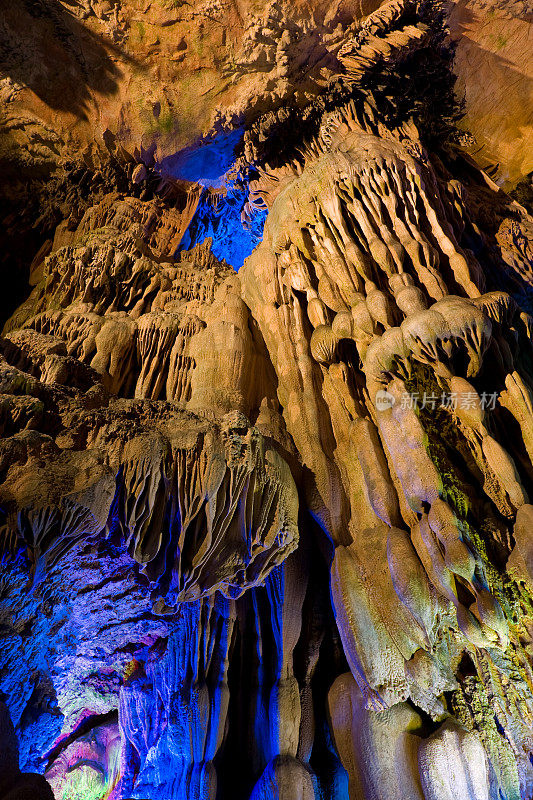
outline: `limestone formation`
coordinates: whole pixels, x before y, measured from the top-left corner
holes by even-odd
[[[527,452],[529,366],[521,361],[523,372],[515,378],[515,359],[530,346],[521,335],[516,302],[504,292],[486,290],[486,279],[472,252],[460,248],[462,235],[431,161],[412,133],[390,132],[385,139],[374,122],[351,105],[324,119],[318,138],[306,152],[303,167],[288,172],[266,196],[270,208],[263,241],[242,269],[244,295],[260,325],[280,382],[278,390],[290,434],[315,480],[307,489],[308,502],[337,544],[332,569],[332,599],[347,660],[367,708],[378,714],[410,697],[438,717],[438,691],[428,703],[427,688],[419,689],[409,667],[418,652],[431,657],[444,648],[452,661],[460,657],[461,645],[492,654],[494,676],[504,665],[496,653],[522,650],[507,614],[511,600],[490,561],[488,530],[501,531],[501,518],[511,523],[517,509],[527,508],[530,467]],[[482,756],[472,756],[481,769],[478,777],[457,778],[471,789],[449,784],[421,760],[424,797],[489,796],[488,773]],[[510,563],[529,581],[525,532]],[[503,435],[504,408],[518,421],[516,446]],[[350,789],[353,797],[386,797],[367,787]],[[285,278],[287,268],[299,263],[298,282]],[[359,756],[360,782],[370,780],[363,767],[369,756]],[[478,487],[488,495],[490,505],[480,503]],[[342,758],[354,760],[353,744]],[[456,631],[444,644],[443,630]],[[497,390],[489,403],[490,379]],[[488,365],[498,362],[498,379]],[[468,217],[468,208],[459,207],[462,220]],[[524,782],[524,761],[516,778]],[[282,357],[278,341],[287,342]],[[322,318],[316,319],[319,300]]]
[[[526,134],[497,148],[508,160],[492,169],[477,155],[454,90],[452,28],[463,82],[473,85],[460,25],[477,30],[479,13],[495,31],[503,8],[405,0],[251,4],[80,0],[76,3],[16,0],[0,22],[0,60],[9,71],[0,81],[0,113],[9,123],[0,138],[8,211],[0,215],[9,245],[1,255],[14,277],[4,283],[6,319],[0,339],[0,796],[68,800],[528,800],[533,794],[533,368],[533,217],[493,181],[517,173]],[[514,31],[529,23],[518,0],[509,6]],[[466,110],[478,107],[485,87],[466,97]],[[79,89],[75,102],[57,63]],[[483,137],[485,121],[479,118],[471,130]]]
[[[48,257],[44,276],[27,303],[40,313],[31,316],[21,334],[6,339],[6,357],[40,376],[35,389],[23,387],[30,375],[3,361],[12,383],[19,382],[12,403],[35,401],[45,403],[62,396],[53,439],[48,435],[51,453],[44,464],[32,459],[30,452],[13,466],[4,491],[4,542],[10,547],[24,539],[35,561],[48,558],[93,530],[121,531],[131,553],[152,581],[153,594],[169,605],[213,593],[217,589],[234,598],[248,586],[261,582],[281,556],[291,551],[297,544],[297,494],[287,464],[245,417],[261,399],[246,386],[239,389],[242,361],[261,362],[247,329],[247,309],[221,282],[225,267],[215,263],[201,274],[190,261],[170,270],[173,280],[153,262],[133,259],[117,250],[112,263],[107,249],[76,258],[68,247],[60,250],[64,263],[80,270],[79,285],[87,301],[88,269],[99,279],[97,314],[92,303],[85,302],[86,313],[69,312],[81,306],[73,293],[57,296],[51,314],[44,307],[43,287],[51,285],[47,270],[57,263],[57,256]],[[225,328],[233,337],[236,349],[224,352],[209,340],[194,346],[194,339],[211,330],[209,323],[187,313],[191,309],[208,316],[224,303]],[[132,286],[123,285],[128,307],[136,307],[137,314],[107,310],[106,303],[117,304],[118,277],[111,267],[119,261],[131,276]],[[62,374],[43,374],[55,344],[56,352],[73,353]],[[202,384],[194,371],[209,357],[208,381],[217,391],[204,403]],[[8,432],[15,436],[37,422],[35,417],[20,409]],[[148,298],[148,309],[157,304],[162,282],[165,301],[174,311],[142,311],[135,290]],[[75,392],[73,377],[86,361],[91,363],[85,392]],[[77,409],[92,409],[93,423],[80,417],[81,430],[68,432]],[[90,335],[79,343],[80,330],[90,330],[98,329],[90,349]],[[163,416],[158,422],[157,407],[143,404],[144,399],[162,403]],[[224,373],[228,358],[235,364],[233,374]],[[109,279],[92,264],[111,268]],[[216,331],[221,322],[218,312],[210,325]],[[158,400],[166,392],[173,405]],[[227,298],[234,296],[237,303],[232,310]],[[224,296],[217,302],[217,282]],[[206,571],[211,551],[217,555]],[[189,412],[190,407],[202,412],[202,417]],[[138,399],[119,399],[128,393]],[[192,256],[205,260],[205,252]],[[181,356],[172,355],[179,345]]]

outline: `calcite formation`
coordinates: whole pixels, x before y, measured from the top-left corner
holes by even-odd
[[[0,796],[14,800],[393,800],[529,800],[533,784],[533,218],[472,159],[472,144],[456,128],[444,8],[414,0],[390,0],[363,8],[205,6],[147,3],[143,18],[146,58],[156,65],[170,42],[159,30],[191,23],[191,40],[175,44],[182,85],[191,63],[206,75],[196,18],[205,12],[223,36],[213,82],[221,103],[206,151],[175,131],[173,156],[169,138],[127,149],[127,137],[107,131],[102,143],[88,114],[81,136],[95,139],[77,167],[69,162],[37,196],[32,258],[24,264],[25,296],[13,292],[0,343]],[[109,28],[117,47],[131,47],[133,31],[124,3],[79,2],[71,16]],[[77,64],[84,60],[65,34],[73,22],[41,0],[23,6],[37,22],[32,37],[50,25]],[[216,255],[233,233],[250,251],[241,269]],[[423,85],[434,54],[442,86]],[[15,240],[34,211],[28,200],[27,216],[9,221]],[[11,7],[0,32],[16,35]],[[225,171],[217,158],[235,139]]]

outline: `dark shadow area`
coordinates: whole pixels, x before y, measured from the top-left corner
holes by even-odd
[[[53,800],[53,793],[48,783],[41,775],[34,773],[22,773],[19,767],[19,746],[8,708],[2,696],[0,696],[0,796],[6,800],[23,800],[30,797],[34,800]]]
[[[525,176],[509,194],[514,199],[526,208],[529,214],[533,215],[533,171]]]
[[[114,62],[112,57],[119,57],[126,62],[135,63],[134,59],[109,40],[100,38],[58,2],[51,0],[8,0],[3,5],[0,16],[0,73],[31,89],[41,101],[53,109],[74,114],[81,119],[86,119],[93,92],[111,97],[116,91],[122,73]]]
[[[98,36],[57,0],[3,0],[0,4],[0,77],[6,77],[34,92],[37,97],[53,111],[75,115],[81,121],[89,118],[95,95],[111,96],[116,93],[122,73],[115,60],[138,65],[135,60],[109,39]],[[0,110],[0,280],[4,291],[0,300],[0,328],[7,317],[29,292],[28,279],[30,265],[34,257],[64,215],[61,211],[78,206],[77,187],[70,194],[66,185],[54,202],[54,186],[48,186],[59,160],[61,143],[60,131],[47,133],[46,124],[32,126],[30,113],[27,127],[20,109],[7,103]],[[72,9],[79,6],[77,0],[68,0]],[[27,136],[28,145],[20,145]]]
[[[236,601],[238,623],[230,653],[228,674],[229,696],[228,726],[225,741],[215,757],[217,772],[217,800],[228,798],[243,800],[249,798],[272,758],[279,759],[279,741],[277,737],[280,709],[270,694],[280,678],[282,640],[287,626],[280,597],[272,590],[277,580],[283,592],[282,570],[276,568],[263,586],[255,587]],[[347,776],[340,762],[332,736],[326,710],[328,693],[337,676],[349,671],[331,604],[329,565],[330,559],[324,534],[305,511],[299,520],[301,561],[305,563],[307,587],[302,605],[300,634],[293,652],[293,669],[300,691],[302,715],[300,726],[301,746],[295,756],[305,762],[315,775],[316,796],[322,798],[347,797]],[[271,785],[268,781],[252,797],[266,798]]]
[[[496,192],[480,180],[479,168],[473,159],[465,153],[440,153],[449,170],[460,179],[467,192],[466,206],[475,229],[468,220],[461,241],[462,246],[470,249],[482,266],[486,281],[485,291],[502,290],[507,292],[517,301],[521,308],[531,314],[533,310],[533,250],[529,243],[533,234],[533,225],[513,203],[513,198],[502,190]],[[523,265],[520,269],[504,258],[505,249],[511,257],[513,252],[521,258]]]

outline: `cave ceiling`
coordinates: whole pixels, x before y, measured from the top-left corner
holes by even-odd
[[[235,0],[4,0],[0,14],[0,800],[532,800],[533,784],[533,10],[528,0],[338,0],[332,3]]]

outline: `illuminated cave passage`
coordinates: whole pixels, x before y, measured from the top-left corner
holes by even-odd
[[[208,238],[212,240],[211,251],[220,260],[224,260],[238,271],[261,239],[267,210],[256,211],[245,224],[242,218],[249,194],[249,186],[227,176],[235,160],[235,149],[241,143],[243,135],[241,129],[227,134],[217,134],[210,142],[182,151],[175,155],[166,157],[161,163],[160,168],[162,174],[185,180],[196,182],[205,188],[200,197],[197,209],[187,228],[179,245],[178,252],[191,250],[196,244],[201,244]]]
[[[238,271],[246,259],[261,240],[266,216],[266,211],[256,211],[248,223],[244,224],[242,220],[242,214],[248,199],[248,193],[246,189],[229,188],[225,194],[203,193],[198,208],[183,237],[178,252],[191,250],[196,243],[202,243],[207,237],[212,240],[211,251],[219,260],[224,260]]]
[[[6,187],[0,187],[6,318],[0,339],[0,800],[532,800],[533,788],[533,323],[528,304],[533,285],[533,234],[527,116],[530,81],[520,69],[530,43],[531,21],[522,3],[432,3],[414,0],[295,4],[197,3],[85,0],[13,0],[0,23],[1,158]],[[79,85],[78,103],[72,104],[65,76]]]
[[[210,140],[181,150],[177,153],[163,159],[160,165],[160,169],[162,173],[193,182],[197,182],[204,187],[222,188],[225,184],[225,176],[234,162],[234,156],[235,150],[243,138],[243,132],[238,129],[229,133],[219,133]]]

